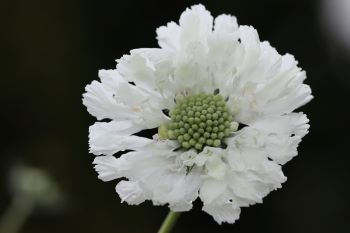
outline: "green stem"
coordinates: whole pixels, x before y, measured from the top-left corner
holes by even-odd
[[[2,217],[0,221],[0,233],[18,233],[25,222],[30,215],[33,209],[33,203],[29,200],[22,199],[18,198],[14,198],[14,199]]]
[[[180,214],[179,212],[175,212],[169,211],[168,215],[167,216],[163,222],[158,232],[159,233],[170,233],[174,226],[178,218],[179,218]]]

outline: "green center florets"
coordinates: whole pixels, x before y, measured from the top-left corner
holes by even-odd
[[[216,147],[220,147],[222,144],[222,140],[238,128],[238,123],[233,121],[233,117],[230,113],[225,100],[221,95],[207,94],[201,93],[195,95],[183,97],[182,99],[177,100],[175,108],[170,111],[171,122],[169,124],[160,126],[159,131],[160,138],[166,139],[165,138],[178,141],[184,149],[194,148],[200,151],[205,145]]]

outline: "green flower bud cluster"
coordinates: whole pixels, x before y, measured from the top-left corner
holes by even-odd
[[[167,138],[173,140],[178,140],[178,141],[184,149],[194,148],[200,151],[205,145],[216,147],[220,147],[222,144],[222,140],[238,128],[238,123],[233,121],[233,117],[228,110],[225,100],[221,95],[207,94],[202,93],[184,97],[182,99],[178,100],[174,109],[170,111],[171,122],[166,127],[162,126],[159,131],[162,132],[163,138]]]

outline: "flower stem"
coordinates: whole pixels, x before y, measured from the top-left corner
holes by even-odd
[[[31,213],[33,209],[33,204],[30,200],[26,200],[17,198],[14,198],[10,205],[2,217],[0,221],[0,233],[15,233],[19,232],[21,228]]]
[[[170,233],[174,226],[178,218],[179,218],[180,214],[179,212],[175,212],[169,211],[168,215],[167,216],[163,222],[158,232],[159,233]]]

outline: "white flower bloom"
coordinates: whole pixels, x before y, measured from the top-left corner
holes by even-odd
[[[48,208],[53,208],[58,206],[62,204],[63,200],[63,196],[54,180],[43,170],[37,168],[29,167],[21,165],[17,165],[12,168],[10,175],[10,188],[13,194],[15,201],[17,200],[21,201],[21,205],[25,208],[25,204],[33,203],[41,207]]]
[[[115,188],[122,201],[135,205],[149,199],[156,205],[168,205],[172,211],[187,211],[191,209],[193,201],[199,197],[203,203],[203,210],[213,216],[218,223],[226,222],[232,223],[239,218],[240,208],[261,202],[268,193],[280,187],[287,180],[280,167],[297,155],[297,147],[309,127],[307,117],[301,113],[292,113],[295,109],[309,102],[312,98],[310,86],[303,84],[307,74],[297,66],[297,62],[291,54],[281,56],[267,41],[261,42],[255,29],[250,26],[238,26],[235,16],[221,15],[214,19],[202,5],[195,5],[181,14],[179,24],[172,22],[157,29],[157,38],[161,48],[136,49],[119,59],[115,70],[103,70],[99,72],[100,82],[94,81],[86,87],[86,92],[83,96],[83,102],[89,112],[99,120],[106,119],[111,121],[98,122],[90,127],[89,136],[90,152],[98,156],[94,161],[96,171],[103,182],[126,177]],[[137,133],[145,129],[158,129],[153,138],[140,137]],[[126,152],[119,157],[114,154],[122,151]]]

